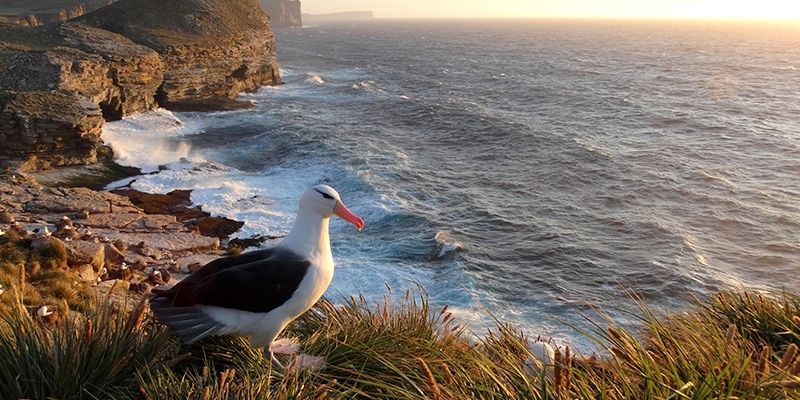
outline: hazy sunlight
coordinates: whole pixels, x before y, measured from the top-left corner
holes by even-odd
[[[372,10],[378,18],[583,18],[628,18],[703,19],[763,19],[800,20],[800,1],[794,0],[652,0],[648,1],[632,0],[499,0],[490,2],[473,0],[440,0],[433,2],[421,0],[400,1],[396,0],[373,1],[361,0],[303,0],[304,13],[323,13],[352,10]]]

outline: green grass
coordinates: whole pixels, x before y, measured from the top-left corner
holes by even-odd
[[[145,370],[169,354],[174,346],[172,339],[162,328],[144,319],[145,303],[130,315],[100,305],[82,314],[72,313],[53,323],[46,323],[34,316],[21,304],[4,311],[0,321],[0,398],[7,399],[32,398],[82,399],[103,398],[126,399],[141,398],[136,389],[139,382],[138,371]]]
[[[577,331],[598,347],[597,357],[576,354],[567,347],[559,347],[551,364],[538,372],[524,368],[532,341],[512,325],[498,321],[497,327],[485,335],[476,336],[455,322],[447,309],[433,310],[422,292],[388,293],[384,302],[373,304],[358,296],[335,304],[324,299],[289,327],[285,335],[298,339],[303,353],[324,358],[325,368],[281,373],[272,370],[260,349],[251,348],[246,338],[234,337],[210,338],[192,346],[183,346],[141,307],[129,313],[106,306],[101,299],[90,302],[79,313],[66,312],[58,322],[46,322],[33,315],[28,295],[69,297],[68,288],[49,283],[48,290],[22,291],[11,281],[13,289],[3,296],[8,305],[0,310],[0,398],[246,399],[596,399],[800,399],[800,296],[786,292],[769,295],[750,292],[724,292],[699,301],[690,312],[672,315],[656,315],[637,299],[639,326],[628,330],[600,312]],[[0,266],[29,262],[31,256],[4,246]],[[292,356],[279,356],[286,365],[292,363]]]

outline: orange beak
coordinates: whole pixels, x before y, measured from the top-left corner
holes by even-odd
[[[349,222],[355,226],[358,230],[362,230],[365,224],[362,218],[353,213],[342,203],[337,201],[336,205],[333,210],[333,213],[337,216]]]

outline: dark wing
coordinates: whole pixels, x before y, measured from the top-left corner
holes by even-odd
[[[290,298],[302,281],[310,265],[310,261],[294,258],[276,257],[269,258],[228,267],[201,277],[184,280],[166,292],[160,294],[161,297],[169,297],[171,307],[186,307],[200,305],[208,305],[262,313],[271,311],[284,303]]]
[[[261,260],[268,259],[275,252],[275,248],[259,250],[244,253],[234,256],[222,257],[208,263],[181,281],[178,285],[193,285],[207,277],[228,268]],[[169,287],[161,288],[155,287],[152,291],[158,295],[164,295],[175,287]]]

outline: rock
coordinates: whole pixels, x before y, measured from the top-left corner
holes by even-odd
[[[67,258],[68,265],[73,267],[76,266],[90,265],[95,271],[99,271],[105,265],[105,245],[93,242],[78,240],[73,240],[66,243],[68,257]]]
[[[81,279],[86,282],[96,282],[100,274],[96,271],[94,269],[92,265],[84,265],[77,268],[76,272]]]
[[[109,4],[117,0],[83,0],[51,2],[39,2],[31,1],[27,4],[22,0],[16,2],[11,1],[11,10],[0,10],[0,13],[9,13],[6,15],[0,15],[0,21],[4,20],[22,26],[26,26],[34,27],[68,20],[82,15]]]
[[[126,281],[130,281],[133,277],[133,271],[127,265],[122,267],[109,269],[108,274],[109,278],[119,280]]]
[[[130,213],[104,213],[102,214],[90,214],[85,218],[80,220],[80,223],[85,226],[95,228],[103,228],[120,229],[128,226],[140,220],[144,214]]]
[[[219,255],[205,254],[193,254],[188,256],[180,258],[176,260],[178,266],[179,271],[183,273],[187,273],[194,272],[206,264],[217,259],[221,257]]]
[[[236,247],[242,249],[246,249],[252,247],[258,247],[265,242],[269,240],[273,240],[282,238],[284,236],[266,235],[259,235],[257,236],[252,236],[248,238],[237,238],[231,239],[228,243],[228,247],[231,248]]]
[[[259,0],[262,7],[270,17],[270,23],[271,27],[285,27],[302,26],[301,2],[298,0]]]
[[[233,99],[241,91],[257,89],[261,85],[275,85],[281,82],[275,55],[275,40],[269,28],[268,17],[254,0],[175,0],[167,2],[158,0],[125,0],[80,18],[81,22],[115,32],[157,51],[165,65],[165,75],[156,97],[162,106],[184,110],[197,109],[192,106],[200,103],[202,109],[207,109],[206,104],[216,98]]]
[[[143,233],[121,232],[109,230],[98,230],[96,234],[109,237],[113,241],[120,240],[131,246],[144,242],[150,247],[177,254],[194,253],[203,250],[214,250],[219,248],[219,239],[200,235],[192,232],[163,232]]]
[[[238,221],[223,217],[209,217],[199,220],[196,227],[200,233],[207,236],[211,236],[219,238],[225,238],[239,230],[244,224],[244,222]]]
[[[116,213],[126,214],[131,213],[141,213],[140,209],[132,204],[128,198],[107,192],[95,191],[85,188],[48,188],[24,205],[25,211],[38,214],[65,214],[80,215],[85,212],[89,213],[88,217],[84,215],[84,219],[92,218],[93,214]],[[83,219],[76,222],[82,223]]]
[[[104,243],[105,253],[105,265],[120,265],[125,260],[125,256],[124,252],[117,248],[114,244],[110,243]]]
[[[131,203],[142,209],[146,214],[159,214],[175,216],[177,220],[184,221],[199,218],[207,217],[211,214],[202,211],[199,207],[189,208],[192,203],[190,198],[191,190],[174,190],[166,194],[145,193],[134,189],[119,189],[112,192],[118,195],[127,197]]]
[[[0,223],[5,223],[10,224],[15,222],[16,220],[13,214],[9,213],[9,212],[4,210],[0,210]]]
[[[130,288],[129,290],[139,293],[145,293],[149,292],[151,287],[148,283],[143,281],[143,282],[134,283],[130,283]]]
[[[156,261],[160,260],[163,256],[163,252],[156,248],[146,246],[142,246],[142,247],[138,249],[139,254],[140,254],[144,256],[149,257]]]
[[[168,227],[174,227],[177,220],[175,216],[171,215],[155,214],[150,214],[148,215],[144,215],[137,225],[141,228],[149,230],[161,229],[165,229]]]
[[[159,56],[154,50],[136,43],[118,34],[81,23],[68,22],[36,29],[6,29],[0,42],[0,67],[10,71],[0,82],[0,88],[19,91],[41,91],[58,90],[81,95],[100,109],[107,120],[116,120],[133,113],[145,111],[156,107],[154,95],[163,78],[163,65]]]
[[[0,87],[0,140],[4,145],[0,147],[0,163],[5,164],[16,163],[24,170],[34,170],[48,168],[55,166],[93,163],[97,161],[97,148],[100,144],[101,129],[104,121],[99,108],[78,94],[62,92],[44,92],[40,91],[24,92],[3,91]]]

